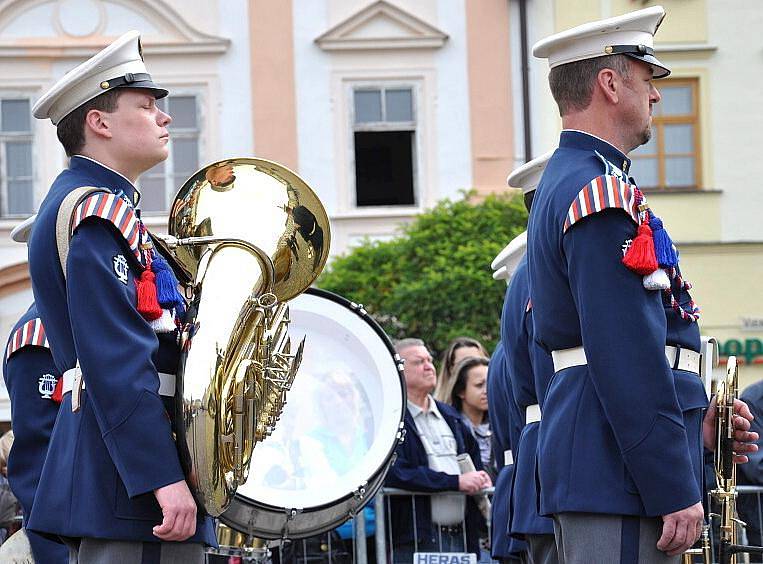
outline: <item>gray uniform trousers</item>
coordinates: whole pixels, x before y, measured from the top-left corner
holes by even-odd
[[[87,538],[82,538],[77,548],[69,543],[69,564],[203,564],[205,559],[203,545],[199,543],[182,543],[170,542],[156,543],[129,541],[121,541]]]
[[[662,533],[662,519],[658,517],[654,518],[584,513],[561,513],[554,515],[554,527],[559,560],[560,564],[679,564],[681,559],[681,555],[671,557],[655,547]]]
[[[557,554],[557,549],[554,534],[528,534],[526,537],[527,550],[531,564],[558,564],[559,560]]]

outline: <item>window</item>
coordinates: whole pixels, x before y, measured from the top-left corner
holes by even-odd
[[[0,183],[0,213],[3,217],[28,216],[34,212],[32,149],[33,137],[31,120],[30,101],[26,98],[7,98],[0,100],[0,174],[2,179]]]
[[[415,164],[416,124],[414,108],[414,90],[410,87],[358,88],[353,90],[353,124],[355,167],[355,203],[357,207],[378,206],[411,206],[416,204],[415,185]]]
[[[632,161],[631,173],[641,187],[651,189],[695,189],[701,187],[698,106],[698,81],[694,79],[660,81],[656,84],[663,99],[653,109],[652,137],[649,142],[631,153]]]
[[[156,101],[157,105],[173,118],[169,126],[170,136],[168,159],[152,168],[141,176],[140,182],[141,196],[140,207],[145,212],[165,213],[169,208],[171,200],[185,181],[198,170],[200,130],[199,126],[197,97],[193,95],[171,95]]]

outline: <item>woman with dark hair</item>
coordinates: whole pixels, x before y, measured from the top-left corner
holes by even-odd
[[[452,341],[444,353],[441,359],[441,366],[433,396],[439,401],[452,404],[449,394],[452,387],[453,369],[459,362],[467,357],[481,357],[488,358],[489,354],[483,345],[475,339],[465,336],[456,338]]]
[[[492,454],[490,425],[488,415],[487,379],[489,359],[480,356],[476,357],[470,356],[460,361],[453,370],[452,387],[448,395],[448,401],[459,413],[463,422],[479,446],[481,460],[484,468],[495,481],[496,469]]]

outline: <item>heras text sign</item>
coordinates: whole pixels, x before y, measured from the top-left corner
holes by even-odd
[[[413,558],[413,564],[477,564],[476,555],[472,553],[414,553]]]

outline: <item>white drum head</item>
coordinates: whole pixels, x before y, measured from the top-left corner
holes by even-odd
[[[289,328],[293,350],[306,335],[304,356],[280,419],[273,434],[255,447],[247,482],[238,487],[236,496],[274,507],[305,509],[329,506],[351,495],[368,481],[388,460],[397,442],[397,435],[405,406],[403,385],[388,340],[377,332],[372,324],[346,305],[315,293],[305,293],[289,302],[291,322]]]

